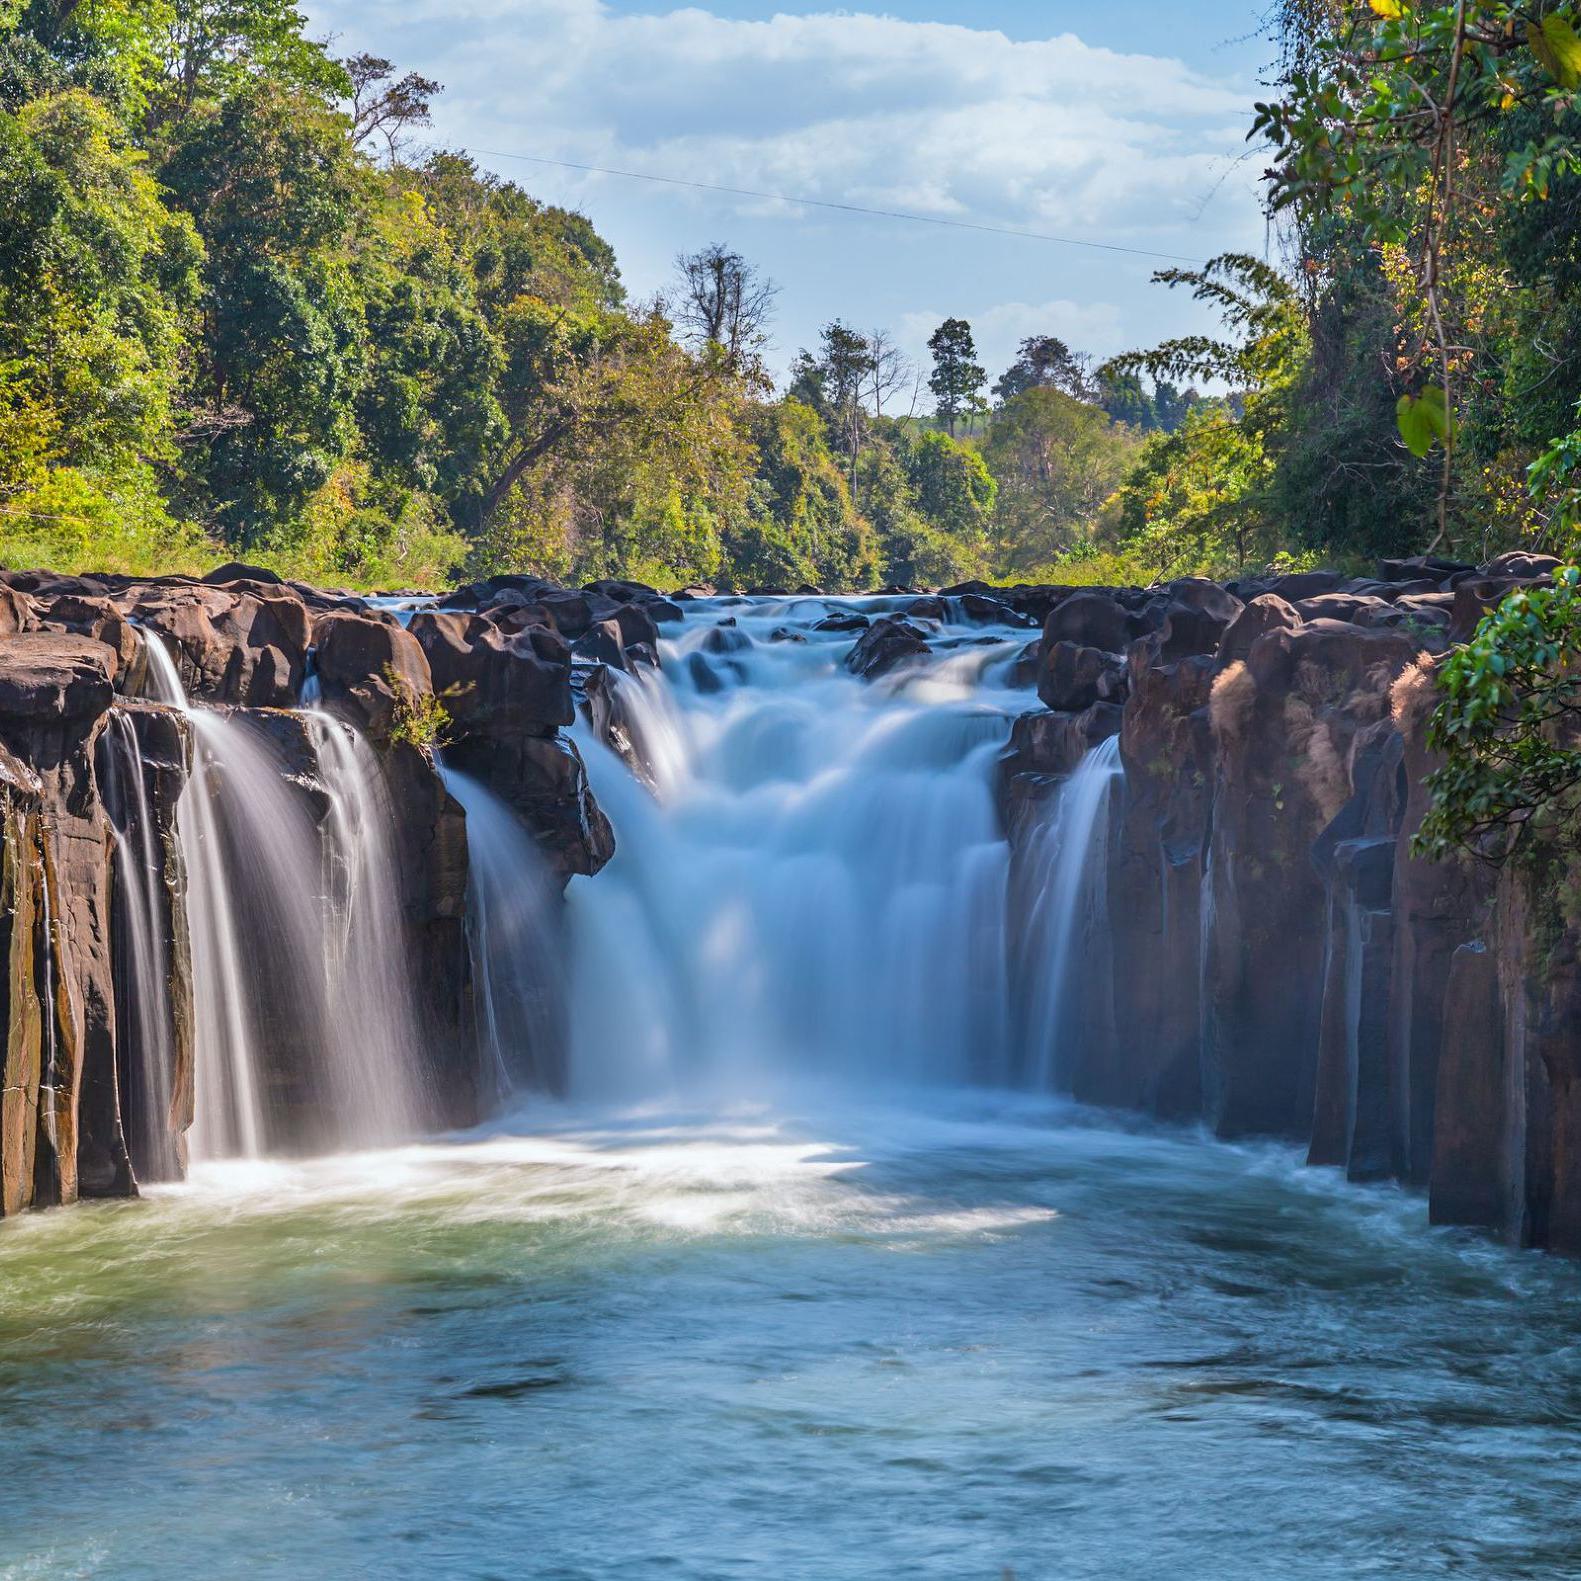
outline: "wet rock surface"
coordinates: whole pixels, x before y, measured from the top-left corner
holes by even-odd
[[[1103,885],[1108,928],[1097,978],[1113,977],[1112,1002],[1090,1013],[1071,1080],[1078,1098],[1209,1123],[1221,1136],[1282,1135],[1356,1179],[1396,1179],[1427,1191],[1435,1221],[1481,1226],[1515,1242],[1581,1252],[1581,1088],[1581,940],[1532,878],[1466,860],[1426,862],[1412,854],[1411,838],[1426,810],[1433,666],[1507,591],[1551,574],[1552,559],[1510,554],[1478,568],[1429,559],[1384,563],[1370,580],[1323,571],[1241,581],[1233,590],[1195,581],[1151,589],[1081,590],[1051,604],[1035,658],[1042,711],[1019,720],[1002,769],[1000,803],[1018,863],[1026,864],[1059,785],[1117,714],[1125,786],[1109,832]]]
[[[192,770],[194,743],[183,711],[147,700],[161,689],[149,644],[163,648],[191,705],[247,722],[311,826],[325,827],[330,807],[305,706],[320,707],[372,746],[393,835],[395,928],[406,949],[435,1122],[474,1121],[486,1096],[478,1067],[465,917],[469,866],[466,817],[438,774],[435,747],[516,811],[542,849],[550,875],[596,872],[613,852],[613,837],[564,728],[573,720],[571,642],[596,632],[611,663],[657,664],[659,622],[679,618],[679,607],[639,584],[604,583],[573,591],[528,578],[496,578],[443,602],[361,598],[287,583],[266,570],[234,563],[201,578],[60,577],[46,572],[0,572],[0,1026],[0,1212],[135,1192],[137,1181],[179,1177],[195,1109],[193,964],[177,812]],[[261,1033],[272,1135],[286,1146],[311,1145],[324,1082],[300,1055],[306,1037],[284,1005],[270,1009]]]
[[[871,680],[889,673],[908,661],[926,655],[931,651],[924,632],[913,621],[898,615],[886,615],[877,619],[862,634],[846,659],[846,667],[861,678]]]

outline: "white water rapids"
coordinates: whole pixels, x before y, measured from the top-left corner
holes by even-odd
[[[935,634],[936,655],[869,683],[844,668],[854,634],[812,629],[830,606],[802,598],[783,602],[723,600],[692,606],[685,626],[663,645],[664,670],[619,678],[619,701],[652,790],[584,729],[581,742],[596,794],[616,829],[617,856],[603,874],[571,885],[571,1089],[576,1096],[629,1099],[692,1093],[755,1097],[784,1077],[833,1076],[849,1082],[1004,1083],[1013,1076],[1006,983],[1005,904],[1008,853],[993,802],[993,776],[1013,719],[1035,701],[1006,678],[1028,632],[952,625]]]

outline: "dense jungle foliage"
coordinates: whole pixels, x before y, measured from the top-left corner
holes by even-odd
[[[1291,222],[1293,295],[1307,342],[1284,386],[1282,414],[1268,444],[1275,472],[1305,487],[1283,495],[1284,517],[1298,541],[1369,552],[1426,548],[1477,560],[1512,546],[1577,560],[1581,502],[1581,164],[1576,102],[1581,86],[1581,20],[1573,3],[1284,0],[1280,95],[1259,107],[1252,135],[1271,144],[1270,210]],[[1470,642],[1435,667],[1433,806],[1417,837],[1418,851],[1443,857],[1459,846],[1498,862],[1520,850],[1571,896],[1581,764],[1577,683],[1578,571],[1561,564],[1549,586],[1519,587],[1486,615]]]
[[[502,569],[739,585],[946,583],[972,577],[1113,581],[1425,550],[1476,556],[1517,545],[1566,550],[1576,530],[1581,374],[1581,187],[1569,131],[1580,60],[1567,6],[1287,3],[1279,19],[1278,97],[1258,110],[1282,252],[1277,262],[1232,254],[1159,279],[1216,307],[1225,327],[1097,366],[1053,336],[1033,337],[991,383],[964,319],[947,319],[930,341],[931,368],[913,370],[890,337],[832,321],[776,393],[763,362],[776,292],[764,274],[722,245],[685,257],[661,300],[631,301],[611,250],[588,222],[421,140],[438,84],[370,55],[333,59],[288,0],[0,0],[0,565],[193,570],[236,555],[323,582],[412,587]]]

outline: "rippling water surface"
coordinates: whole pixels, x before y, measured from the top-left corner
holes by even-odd
[[[1027,632],[945,627],[927,664],[863,685],[844,670],[851,634],[818,630],[827,601],[699,603],[665,645],[665,670],[619,683],[646,784],[582,731],[596,787],[621,843],[606,873],[572,886],[570,1109],[532,1103],[484,1132],[310,1163],[206,1164],[185,1187],[0,1224],[0,1577],[124,1581],[614,1581],[964,1581],[1353,1581],[1366,1577],[1541,1581],[1581,1577],[1581,1269],[1427,1229],[1419,1200],[1352,1188],[1274,1148],[1234,1148],[972,1086],[1048,1073],[1012,1041],[1004,902],[1008,856],[992,810],[994,764],[1015,715],[1034,705],[1011,664]],[[491,894],[522,894],[510,830],[473,850],[496,853]],[[1085,969],[1065,945],[1030,971],[1059,986]],[[486,981],[510,978],[514,933],[495,931]],[[712,1095],[676,1112],[672,1092]]]
[[[0,1226],[0,1574],[10,1577],[498,1578],[1136,1578],[1575,1577],[1581,1570],[1581,1383],[1576,1268],[1425,1229],[1420,1203],[1394,1192],[1354,1190],[1274,1149],[1231,1148],[1034,1102],[960,1093],[712,1115],[535,1110],[514,1125],[396,1151],[306,1164],[217,1167],[145,1201],[44,1214]]]

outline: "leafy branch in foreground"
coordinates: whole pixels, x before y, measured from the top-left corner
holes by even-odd
[[[1568,434],[1554,440],[1528,469],[1527,478],[1531,496],[1547,518],[1542,540],[1557,547],[1554,552],[1565,555],[1572,551],[1581,532],[1581,403],[1578,403],[1575,428]]]
[[[1410,362],[1420,369],[1435,361],[1438,381],[1399,398],[1397,417],[1401,438],[1412,453],[1424,458],[1436,442],[1444,448],[1437,543],[1445,537],[1455,444],[1455,384],[1464,371],[1468,348],[1453,343],[1444,296],[1447,252],[1456,241],[1466,175],[1467,140],[1474,130],[1516,115],[1537,122],[1538,134],[1521,139],[1503,169],[1503,196],[1520,202],[1546,198],[1555,179],[1581,171],[1581,146],[1571,125],[1581,76],[1581,41],[1574,4],[1512,3],[1508,0],[1370,0],[1368,5],[1345,6],[1332,34],[1316,43],[1315,60],[1291,72],[1282,99],[1258,105],[1252,134],[1273,144],[1269,207],[1315,216],[1342,211],[1374,245],[1415,245],[1417,282],[1425,309],[1421,337]]]
[[[1581,568],[1566,566],[1555,571],[1552,585],[1514,591],[1484,617],[1468,645],[1449,656],[1437,671],[1436,685],[1443,698],[1429,724],[1428,741],[1443,759],[1427,780],[1434,801],[1412,844],[1417,855],[1439,859],[1462,847],[1487,860],[1501,863],[1522,849],[1529,835],[1574,840],[1581,817]]]

